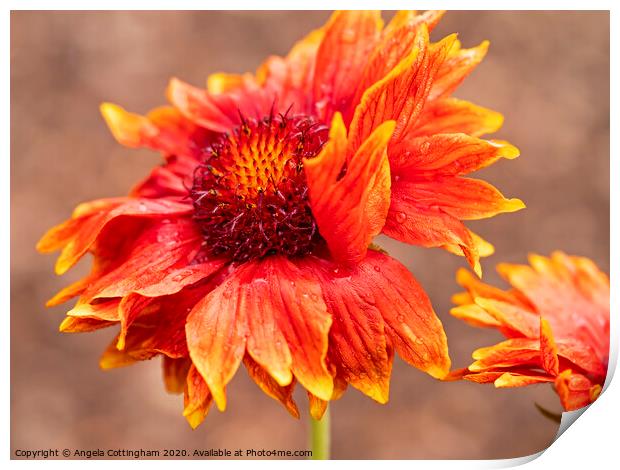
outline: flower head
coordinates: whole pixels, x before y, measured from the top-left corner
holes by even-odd
[[[370,244],[379,232],[421,246],[441,247],[465,256],[478,272],[480,257],[493,249],[460,222],[522,208],[520,200],[506,199],[489,184],[461,176],[502,158],[515,158],[519,152],[506,142],[481,140],[480,135],[497,130],[503,118],[497,113],[449,96],[484,56],[488,43],[464,50],[453,35],[432,44],[427,35],[443,13],[398,12],[385,28],[378,11],[337,11],[326,25],[297,42],[286,57],[269,57],[253,75],[213,74],[201,90],[173,78],[166,93],[172,106],[160,107],[141,117],[112,104],[102,104],[102,113],[117,141],[129,147],[147,147],[161,152],[166,160],[125,197],[99,200],[77,206],[72,218],[47,232],[37,247],[44,252],[62,250],[55,269],[61,275],[86,253],[94,255],[93,272],[50,299],[49,306],[80,296],[60,328],[64,332],[85,331],[120,324],[120,333],[101,358],[102,368],[111,368],[162,355],[167,389],[185,392],[185,414],[193,427],[202,421],[212,400],[222,411],[226,405],[226,387],[242,363],[263,391],[298,416],[291,392],[298,381],[308,392],[312,415],[321,416],[328,400],[339,398],[348,383],[382,404],[388,400],[389,380],[395,351],[410,364],[440,379],[450,368],[445,333],[425,293],[404,266]]]
[[[496,345],[479,349],[472,354],[475,362],[466,369],[456,371],[453,376],[480,383],[494,383],[496,387],[516,387],[540,383],[553,383],[565,410],[574,410],[589,404],[597,398],[606,377],[609,349],[609,279],[587,258],[568,256],[561,252],[555,252],[549,258],[536,255],[529,256],[530,266],[503,264],[498,265],[498,272],[511,284],[512,289],[505,291],[480,282],[465,270],[458,271],[457,280],[467,291],[453,297],[458,305],[450,313],[474,326],[496,328],[509,339]]]

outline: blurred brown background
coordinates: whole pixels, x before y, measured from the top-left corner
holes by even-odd
[[[183,398],[165,394],[156,361],[104,373],[97,368],[98,357],[113,335],[108,329],[89,335],[61,335],[56,331],[66,308],[44,309],[44,301],[88,269],[85,261],[62,279],[53,274],[54,256],[43,257],[34,252],[35,243],[47,228],[69,216],[73,207],[81,201],[123,194],[160,159],[155,153],[125,149],[113,141],[98,112],[99,102],[109,100],[141,113],[164,102],[164,88],[172,75],[201,86],[210,72],[254,70],[267,54],[283,54],[303,33],[324,23],[328,12],[13,12],[11,24],[11,128],[12,232],[11,390],[12,448],[230,448],[303,449],[306,445],[306,422],[291,419],[279,404],[264,396],[241,369],[229,388],[229,409],[223,414],[213,409],[200,429],[192,431],[181,415]],[[497,247],[496,254],[484,262],[486,282],[499,282],[492,266],[499,261],[523,262],[528,251],[546,254],[555,249],[591,257],[607,272],[609,268],[609,19],[607,12],[449,12],[434,32],[434,39],[456,31],[467,48],[490,38],[490,55],[455,94],[505,113],[507,123],[497,136],[519,145],[523,155],[515,161],[502,161],[481,173],[508,196],[522,198],[529,207],[524,211],[469,224]],[[333,408],[333,458],[501,458],[528,455],[548,447],[558,427],[536,412],[534,401],[559,411],[558,399],[548,386],[503,390],[467,383],[440,383],[397,360],[394,370],[389,405],[381,406],[351,389]],[[458,290],[453,275],[464,260],[439,250],[415,248],[381,240],[392,254],[405,262],[428,291],[447,331],[454,367],[467,365],[472,349],[497,342],[498,334],[471,328],[449,316],[450,296]],[[305,399],[298,389],[298,400],[305,410]]]

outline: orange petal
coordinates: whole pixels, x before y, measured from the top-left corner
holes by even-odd
[[[559,363],[558,352],[552,332],[551,327],[546,319],[540,316],[540,338],[541,360],[542,366],[545,371],[554,376],[558,375],[559,371]]]
[[[209,410],[212,400],[211,394],[206,383],[198,372],[194,365],[191,365],[187,377],[184,399],[184,409],[183,414],[192,428],[195,429],[203,422]]]
[[[491,217],[500,213],[513,212],[526,207],[520,199],[507,199],[493,186],[481,180],[457,177],[436,177],[432,179],[421,178],[413,174],[401,174],[400,180],[394,186],[406,186],[409,192],[407,196],[416,201],[417,207],[437,208],[460,220],[473,220]]]
[[[246,307],[248,325],[247,342],[247,354],[271,375],[277,384],[284,387],[290,384],[293,379],[291,370],[293,358],[286,338],[278,323],[278,312],[286,312],[288,308],[287,299],[281,296],[279,292],[279,281],[275,272],[269,278],[265,277],[265,268],[261,265],[253,265],[248,267],[244,273],[244,282],[248,283],[244,287],[243,302],[247,303]],[[261,299],[260,303],[252,300],[252,298]]]
[[[97,238],[106,225],[119,216],[154,217],[189,214],[192,210],[191,205],[164,200],[124,198],[101,200],[78,206],[73,218],[49,230],[37,244],[37,249],[42,252],[48,252],[63,248],[56,264],[56,274],[63,274],[81,258],[95,242]],[[92,209],[88,208],[92,203]]]
[[[370,243],[383,227],[389,206],[390,188],[389,165],[385,149],[395,126],[392,121],[384,123],[373,132],[347,164],[344,176],[338,178],[345,164],[343,148],[345,143],[345,131],[341,116],[337,114],[334,118],[330,135],[330,140],[318,156],[304,162],[310,197],[311,208],[321,234],[325,239],[334,258],[344,262],[356,262],[363,258]]]
[[[85,317],[86,318],[67,316],[59,326],[59,331],[65,333],[74,333],[89,332],[108,327],[117,324],[114,322]]]
[[[92,276],[87,276],[64,288],[46,302],[46,307],[51,307],[56,306],[65,302],[76,296],[80,295],[88,286],[93,280]]]
[[[367,281],[364,271],[354,268],[346,268],[325,260],[310,257],[303,261],[303,269],[314,273],[320,282],[324,300],[334,320],[330,332],[330,360],[337,366],[340,376],[353,386],[380,403],[387,403],[389,395],[389,382],[393,356],[388,353],[382,313],[373,302],[375,286]]]
[[[116,337],[108,346],[100,358],[99,365],[101,369],[105,370],[122,367],[134,364],[136,361],[150,359],[157,354],[154,352],[143,353],[139,358],[130,354],[125,350],[122,351],[118,350],[116,346],[118,339]]]
[[[514,387],[518,387],[542,383],[554,382],[554,378],[546,375],[541,375],[532,373],[522,374],[510,372],[506,372],[501,374],[494,382],[495,387],[499,388]]]
[[[314,277],[290,260],[279,256],[273,256],[263,259],[256,267],[256,274],[260,273],[257,284],[265,279],[270,289],[270,295],[275,306],[280,307],[272,311],[276,318],[276,323],[286,340],[292,359],[291,370],[299,382],[308,390],[319,398],[329,400],[333,391],[333,379],[326,366],[326,359],[328,347],[328,334],[332,320],[322,299],[320,287]],[[252,292],[251,299],[257,298]]]
[[[469,370],[473,372],[483,371],[496,368],[501,368],[530,366],[540,366],[541,359],[540,346],[540,342],[536,340],[524,338],[514,338],[502,342],[490,347],[481,348],[475,351],[471,356],[477,361],[469,366]]]
[[[309,403],[309,408],[310,414],[314,420],[318,420],[322,419],[327,409],[329,401],[323,400],[315,396],[311,393],[307,392]]]
[[[489,42],[484,40],[479,46],[469,49],[462,49],[459,41],[457,40],[452,47],[446,59],[440,67],[436,75],[428,99],[433,100],[447,96],[452,93],[483,59],[487,53]]]
[[[477,327],[490,327],[497,328],[501,326],[501,323],[480,306],[473,304],[466,304],[455,307],[450,310],[451,315],[462,320],[471,325]]]
[[[367,256],[355,269],[349,289],[380,311],[384,321],[386,334],[398,353],[406,362],[436,378],[442,378],[448,373],[450,366],[446,337],[441,323],[432,308],[430,301],[423,290],[408,270],[395,259],[374,250],[369,250]]]
[[[593,261],[585,257],[569,256],[561,252],[556,251],[551,256],[556,265],[560,264],[565,266],[571,272],[573,281],[583,296],[589,299],[600,308],[603,317],[609,317],[610,299],[610,284],[609,277],[596,266]]]
[[[465,269],[461,268],[457,272],[456,279],[458,284],[464,287],[471,295],[472,299],[469,303],[474,302],[473,298],[480,297],[497,300],[502,302],[515,304],[527,309],[532,310],[532,309],[525,305],[521,305],[518,298],[517,298],[511,293],[482,282]]]
[[[244,354],[246,342],[247,326],[246,306],[247,302],[247,292],[242,275],[243,268],[229,275],[227,279],[196,304],[187,318],[186,329],[187,344],[192,361],[200,374],[204,378],[219,409],[223,411],[226,406],[226,399],[225,388],[234,375],[240,364]]]
[[[399,62],[411,52],[417,33],[424,23],[430,32],[442,17],[445,12],[429,10],[422,14],[417,14],[413,11],[398,11],[384,30],[380,40],[370,55],[363,72],[362,77],[357,87],[354,102],[358,103],[365,90],[384,77],[389,72],[397,66]]]
[[[208,285],[193,289],[187,289],[179,294],[155,299],[149,304],[148,311],[142,311],[139,315],[129,326],[126,333],[124,348],[121,352],[117,347],[119,340],[118,336],[104,354],[100,361],[100,366],[104,369],[126,365],[135,361],[149,359],[158,354],[163,354],[171,358],[179,358],[188,357],[188,353],[185,329],[187,314],[199,298],[203,298],[206,291],[212,287]]]
[[[393,174],[399,176],[414,175],[420,178],[429,178],[442,175],[464,175],[488,166],[502,158],[513,159],[519,156],[519,150],[507,142],[484,140],[464,134],[458,133],[454,134],[439,134],[411,139],[404,141],[399,144],[390,144],[388,151]]]
[[[449,36],[436,45],[428,46],[428,33],[426,27],[422,25],[415,41],[416,45],[409,55],[404,59],[389,73],[383,78],[365,91],[352,119],[349,134],[349,147],[351,154],[383,121],[392,120],[397,122],[392,141],[396,144],[409,136],[415,127],[419,116],[424,106],[433,77],[455,38],[454,36]]]
[[[182,358],[174,359],[163,355],[162,364],[162,369],[164,382],[166,389],[169,393],[178,394],[183,393],[187,379],[189,369],[191,365],[189,358]]]
[[[298,418],[300,417],[299,411],[295,402],[292,397],[295,385],[294,381],[284,387],[280,385],[257,363],[247,354],[244,358],[244,363],[250,376],[266,395],[280,402],[293,417]]]
[[[159,132],[156,126],[145,117],[140,115],[128,112],[120,106],[110,103],[104,103],[100,106],[100,110],[114,137],[120,144],[130,147],[150,146],[150,144]]]
[[[596,387],[588,378],[580,374],[575,374],[570,370],[565,370],[555,379],[555,389],[559,396],[563,407],[568,411],[573,411],[588,405],[593,401],[592,392]]]
[[[184,156],[196,156],[196,152],[206,142],[207,134],[205,130],[199,128],[180,114],[178,110],[171,107],[162,107],[154,109],[146,117],[126,111],[120,106],[110,103],[103,103],[99,108],[114,137],[121,144],[130,147],[145,147],[162,151],[168,154]]]
[[[468,134],[474,137],[479,137],[485,134],[496,132],[503,125],[503,116],[499,113],[473,104],[469,102],[452,98],[444,98],[437,101],[425,108],[416,125],[409,137],[434,135],[435,134],[458,133]]]
[[[335,112],[346,114],[348,110],[368,57],[376,43],[383,25],[380,12],[376,11],[338,11],[333,14],[324,30],[324,36],[317,53],[314,78],[313,93],[317,114],[324,121],[330,121]]]
[[[499,322],[499,328],[505,336],[514,337],[538,338],[540,322],[539,316],[518,306],[502,301],[481,297],[476,297],[475,303],[482,308],[489,314]]]
[[[411,195],[413,183],[398,183],[392,184],[391,199],[391,204],[383,231],[384,234],[403,242],[426,247],[443,247],[454,253],[454,247],[459,247],[470,264],[480,276],[481,271],[479,260],[480,255],[477,241],[472,234],[459,220],[439,209],[419,206],[416,201]]]
[[[113,325],[119,321],[119,299],[92,304],[80,302],[72,309],[67,314],[67,316],[60,326],[59,331],[68,333],[89,331]]]

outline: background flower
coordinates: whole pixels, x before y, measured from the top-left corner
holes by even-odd
[[[255,385],[241,373],[231,387],[235,404],[225,415],[214,414],[200,435],[191,434],[179,416],[178,398],[161,393],[160,372],[148,364],[104,374],[97,370],[95,359],[108,340],[106,331],[57,339],[58,307],[42,318],[40,304],[67,281],[50,277],[52,258],[46,267],[31,248],[44,229],[67,216],[67,208],[83,200],[122,193],[153,166],[152,153],[138,151],[138,157],[115,145],[103,128],[96,107],[101,100],[112,97],[132,110],[145,111],[160,99],[171,69],[191,83],[200,84],[207,73],[223,70],[242,71],[258,65],[268,53],[285,54],[302,31],[320,26],[328,16],[322,13],[288,14],[275,12],[257,18],[251,13],[83,13],[15,13],[13,39],[13,217],[13,333],[22,339],[13,343],[13,417],[13,443],[36,442],[57,447],[68,441],[80,446],[153,445],[158,448],[176,441],[189,445],[231,446],[240,443],[247,447],[305,445],[305,426],[294,420],[271,420],[281,412],[277,403],[260,397]],[[501,136],[518,144],[526,158],[484,169],[485,177],[509,194],[521,195],[527,202],[530,210],[470,224],[472,228],[494,242],[503,259],[518,260],[527,249],[546,252],[559,245],[572,252],[589,252],[604,270],[607,258],[608,206],[606,97],[600,90],[607,90],[606,16],[602,14],[552,13],[450,12],[432,33],[438,38],[457,30],[464,45],[475,45],[488,38],[493,45],[479,70],[461,86],[459,97],[477,99],[490,108],[511,112]],[[339,403],[336,433],[351,436],[335,443],[335,455],[355,457],[400,456],[428,457],[435,456],[487,457],[524,455],[543,448],[556,432],[552,423],[540,423],[540,416],[531,407],[532,398],[558,400],[546,388],[497,392],[490,387],[474,387],[467,383],[445,386],[396,362],[389,406],[380,408],[358,393],[347,394]],[[465,363],[471,352],[487,335],[445,315],[450,306],[443,299],[456,288],[451,275],[439,280],[437,272],[451,273],[464,261],[440,250],[414,250],[382,240],[392,255],[412,261],[406,263],[429,291],[434,304],[453,340],[450,347],[456,363]],[[510,428],[497,429],[492,418],[499,413],[510,426],[527,427],[531,432],[509,440]],[[413,413],[408,406],[413,388],[426,407]],[[75,168],[95,168],[68,186],[57,184],[75,175]],[[465,410],[452,401],[455,393],[467,398],[473,408]],[[485,282],[495,283],[494,271],[486,266]],[[519,187],[522,179],[533,181],[524,195]],[[563,39],[533,43],[530,37],[551,37]],[[110,32],[105,42],[87,32]],[[168,55],[159,52],[173,43],[179,50]],[[548,131],[548,137],[531,134],[531,127]],[[135,394],[149,406],[135,407]],[[530,155],[546,155],[531,166]],[[127,83],[140,83],[139,95]],[[229,36],[230,28],[240,28],[241,34]],[[574,42],[576,32],[588,41]],[[157,415],[143,409],[158,408]]]
[[[468,368],[453,372],[453,376],[479,383],[493,383],[497,388],[516,387],[545,383],[552,383],[565,410],[571,411],[587,405],[594,401],[601,392],[607,372],[609,353],[609,278],[589,259],[555,252],[549,258],[536,255],[529,256],[530,265],[498,264],[498,271],[513,287],[507,291],[480,282],[463,269],[458,272],[457,280],[467,291],[454,296],[454,301],[459,305],[451,310],[452,315],[474,326],[498,329],[508,339],[493,346],[477,349],[472,355],[475,360]]]

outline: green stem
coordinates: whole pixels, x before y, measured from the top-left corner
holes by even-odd
[[[330,456],[330,411],[328,406],[321,420],[316,420],[311,417],[311,440],[312,460],[329,460]]]

